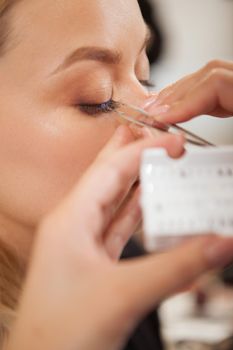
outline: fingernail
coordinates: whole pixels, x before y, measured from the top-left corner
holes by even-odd
[[[151,95],[145,102],[141,107],[142,109],[146,109],[150,108],[153,104],[155,106],[157,103],[158,98],[158,94],[153,94],[155,95]]]
[[[155,105],[151,105],[151,107],[147,109],[147,111],[148,113],[153,115],[157,117],[155,118],[161,118],[161,114],[162,115],[168,112],[170,108],[170,106],[168,105],[161,105],[163,106],[159,105],[160,106]]]
[[[127,135],[127,129],[126,125],[121,125],[119,126],[118,126],[114,133],[112,137],[113,140],[116,140],[116,142],[119,142],[120,139],[120,142],[123,138],[123,140],[125,139],[125,135]]]
[[[129,127],[135,138],[138,139],[143,137],[142,128],[142,127],[132,124],[130,124]]]
[[[121,125],[117,127],[114,134],[112,135],[115,137],[121,136],[122,134],[123,132],[124,134],[125,126],[123,125]]]
[[[224,267],[233,261],[233,239],[223,239],[217,238],[208,244],[207,242],[206,255],[206,256],[212,268],[222,268]]]
[[[147,127],[143,127],[141,130],[142,136],[146,138],[154,138],[154,136],[151,130]]]

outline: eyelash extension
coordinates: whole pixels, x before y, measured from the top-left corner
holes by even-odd
[[[80,104],[79,107],[83,112],[91,116],[93,115],[97,115],[105,113],[109,113],[117,109],[119,105],[117,102],[111,99],[109,101],[99,104]]]
[[[109,100],[109,101],[101,103],[102,104],[79,104],[78,106],[80,110],[86,114],[91,115],[89,116],[99,115],[101,114],[113,112],[115,110],[119,107],[119,103],[115,101],[112,99]],[[149,80],[140,80],[140,83],[144,86],[150,88],[155,87],[155,85]]]

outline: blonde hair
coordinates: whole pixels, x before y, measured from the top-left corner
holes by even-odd
[[[16,311],[18,302],[20,295],[24,277],[25,269],[22,263],[18,257],[17,253],[0,239],[0,349],[2,349],[6,340],[8,336],[13,322],[16,317]],[[18,0],[0,0],[0,55],[4,51],[5,43],[8,38],[9,33],[8,12],[12,5]]]
[[[5,8],[10,4],[8,3],[12,1],[4,0],[0,0],[0,13],[3,13],[1,12],[5,10]]]
[[[13,4],[16,3],[17,0],[0,0],[0,54],[3,50],[3,49],[5,46],[6,41],[8,37],[9,31],[7,18],[7,14]]]
[[[25,270],[24,266],[22,262],[19,258],[16,252],[6,244],[0,240],[0,348],[2,349],[4,342],[9,334],[11,326],[16,317],[16,311],[19,299],[24,278]]]

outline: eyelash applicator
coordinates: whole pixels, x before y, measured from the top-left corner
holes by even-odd
[[[195,134],[181,127],[176,124],[170,124],[157,121],[156,122],[156,118],[154,118],[142,109],[133,105],[120,102],[116,102],[116,106],[114,112],[118,114],[121,118],[128,122],[132,123],[141,127],[147,127],[153,131],[165,132],[174,133],[180,132],[184,134],[187,142],[193,145],[204,147],[205,146],[216,146]]]

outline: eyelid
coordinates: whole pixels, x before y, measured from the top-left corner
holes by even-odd
[[[106,87],[90,92],[86,97],[79,98],[79,102],[75,104],[77,105],[82,106],[95,106],[103,104],[113,100],[114,90],[113,92],[113,87],[112,85],[110,89],[110,86],[108,90],[104,88]],[[92,97],[90,98],[91,95],[94,96],[99,96],[94,98]],[[96,93],[96,91],[98,91],[98,95]]]

